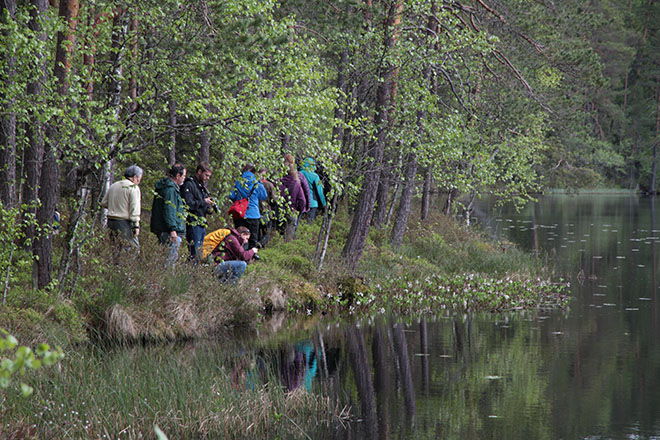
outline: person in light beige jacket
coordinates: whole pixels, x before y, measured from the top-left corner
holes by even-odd
[[[141,202],[141,192],[139,186],[143,175],[143,171],[138,165],[131,165],[126,170],[124,174],[125,179],[116,182],[111,185],[101,202],[101,206],[107,209],[107,226],[112,232],[113,236],[118,236],[132,243],[134,246],[139,247],[139,243],[138,239],[140,228]]]

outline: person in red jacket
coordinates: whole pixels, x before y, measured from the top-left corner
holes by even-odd
[[[240,226],[235,229],[231,229],[231,233],[220,243],[216,247],[212,252],[216,263],[215,272],[221,282],[237,282],[243,274],[247,266],[247,264],[257,258],[258,249],[254,247],[248,250],[244,249],[243,245],[248,242],[251,234],[249,229],[244,226]]]

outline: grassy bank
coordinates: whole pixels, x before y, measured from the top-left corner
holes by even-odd
[[[97,335],[118,339],[164,341],[205,337],[239,328],[254,326],[261,316],[280,309],[295,312],[370,312],[386,310],[397,313],[436,312],[449,309],[459,311],[499,311],[511,309],[564,306],[567,299],[561,295],[561,285],[551,283],[552,276],[541,259],[522,252],[509,243],[496,243],[442,215],[437,215],[426,223],[414,223],[409,226],[404,243],[397,249],[390,248],[387,229],[372,229],[357,274],[348,274],[339,255],[351,223],[345,212],[340,212],[334,221],[325,262],[321,271],[317,271],[313,260],[321,220],[312,225],[301,223],[296,239],[286,243],[277,234],[260,254],[261,260],[250,265],[238,285],[223,285],[216,280],[209,265],[192,265],[186,262],[187,250],[182,247],[180,260],[174,269],[164,269],[166,253],[151,234],[142,234],[140,255],[125,255],[117,261],[113,260],[111,243],[102,236],[83,261],[75,291],[59,295],[16,288],[9,292],[8,305],[0,309],[3,326],[25,343],[46,340],[52,345],[78,341]]]

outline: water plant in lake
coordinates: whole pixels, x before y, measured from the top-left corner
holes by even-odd
[[[468,273],[466,274],[434,274],[422,278],[415,276],[400,276],[386,277],[381,283],[358,290],[341,291],[330,299],[340,306],[347,307],[353,311],[369,312],[386,310],[394,313],[427,312],[436,312],[447,309],[462,311],[482,311],[499,312],[507,310],[554,307],[565,307],[570,299],[564,292],[566,285],[562,283],[553,283],[539,279],[522,279],[514,277],[494,278],[480,274]]]

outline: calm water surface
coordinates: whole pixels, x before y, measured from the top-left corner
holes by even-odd
[[[655,220],[653,199],[624,195],[546,196],[517,213],[508,207],[495,209],[485,201],[478,208],[480,224],[493,235],[510,240],[530,251],[548,255],[559,275],[570,282],[574,299],[568,311],[539,311],[500,315],[470,315],[409,318],[406,322],[395,318],[375,318],[366,322],[347,324],[322,324],[293,343],[281,344],[279,360],[283,384],[289,388],[306,387],[311,391],[326,394],[350,406],[355,420],[346,427],[315,433],[314,438],[360,439],[420,439],[424,438],[497,439],[660,439],[660,361],[657,266],[660,259],[660,219]]]

